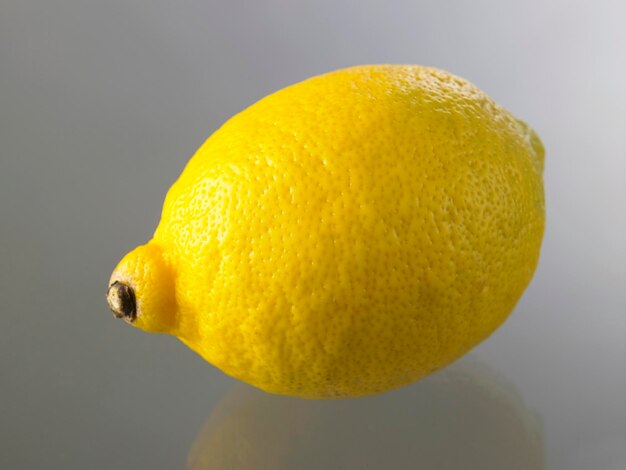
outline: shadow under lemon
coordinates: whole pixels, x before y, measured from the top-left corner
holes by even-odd
[[[413,385],[378,396],[334,401],[318,401],[268,394],[243,384],[234,387],[211,413],[192,446],[188,459],[188,469],[268,470],[295,469],[299,470],[320,469],[427,469],[536,470],[544,468],[544,455],[541,428],[535,415],[527,409],[513,387],[486,366],[470,356]]]

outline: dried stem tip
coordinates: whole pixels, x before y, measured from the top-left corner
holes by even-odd
[[[118,281],[114,281],[109,287],[107,293],[107,298],[108,304],[113,314],[117,318],[122,318],[131,323],[136,317],[136,304],[134,291],[131,287]]]

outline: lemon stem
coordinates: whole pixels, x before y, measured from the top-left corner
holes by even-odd
[[[116,318],[122,318],[131,323],[136,317],[136,304],[134,290],[129,286],[116,280],[109,287],[107,291],[107,302],[113,314]]]

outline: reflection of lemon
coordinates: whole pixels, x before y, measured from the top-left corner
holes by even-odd
[[[243,385],[234,388],[216,407],[197,436],[188,456],[188,467],[193,470],[229,469],[233,470],[330,469],[437,469],[441,470],[464,469],[499,470],[510,469],[539,470],[544,468],[544,453],[540,423],[527,408],[513,387],[487,367],[472,360],[463,360],[417,384],[389,394],[348,401],[314,401],[266,394]]]
[[[416,66],[363,66],[322,75],[287,88],[265,98],[228,121],[198,151],[167,195],[160,223],[151,241],[128,254],[113,272],[108,298],[115,314],[148,331],[172,333],[225,372],[268,391],[311,397],[339,397],[371,394],[409,383],[453,361],[486,337],[507,317],[529,282],[537,262],[544,224],[544,206],[542,180],[543,148],[535,133],[468,82],[440,70]]]

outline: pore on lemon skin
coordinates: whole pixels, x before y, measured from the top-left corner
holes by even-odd
[[[201,146],[166,196],[161,219],[153,238],[124,257],[111,276],[107,298],[115,315],[146,331],[172,334],[224,372],[270,392],[314,398],[354,397],[382,392],[414,381],[454,361],[491,334],[507,318],[530,281],[537,264],[544,227],[543,147],[535,132],[465,80],[435,68],[410,65],[373,65],[354,67],[317,76],[274,93],[230,119]]]

